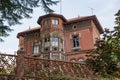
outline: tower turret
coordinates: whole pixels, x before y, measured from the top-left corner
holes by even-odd
[[[61,15],[56,14],[50,13],[52,14],[49,14],[42,16],[38,19],[38,24],[42,25],[41,26],[41,36],[40,34],[41,38],[41,44],[42,42],[41,46],[42,50],[41,48],[41,58],[56,59],[65,59],[64,50],[64,36],[63,23],[67,20]]]

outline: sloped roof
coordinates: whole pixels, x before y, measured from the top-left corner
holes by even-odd
[[[88,17],[89,16],[79,16],[77,17],[68,19],[67,21],[69,22],[80,19]]]
[[[19,36],[23,36],[24,34],[33,32],[38,31],[40,31],[40,27],[34,27],[36,28],[31,28],[21,32],[17,34],[17,38],[19,38]]]
[[[67,21],[65,17],[64,16],[60,14],[50,13],[51,14],[47,14],[39,17],[37,22],[40,26],[40,24],[42,20],[43,19],[49,17],[56,17],[61,18],[65,23]]]
[[[90,16],[78,17],[70,19],[68,19],[66,23],[63,24],[67,25],[78,22],[89,20],[93,20],[94,23],[101,34],[104,32],[102,27],[97,18],[95,15]]]
[[[85,16],[81,17],[80,15],[80,17],[72,18],[67,20],[63,15],[52,13],[49,14],[38,17],[40,18],[38,19],[37,23],[40,24],[42,19],[49,17],[56,17],[60,18],[64,21],[64,25],[68,25],[74,23],[88,20],[93,20],[93,21],[100,33],[101,35],[103,33],[103,29],[96,16],[95,15],[89,16]],[[19,38],[19,36],[23,36],[24,34],[36,31],[40,31],[40,27],[34,27],[36,28],[32,28],[21,32],[17,34],[17,38]]]

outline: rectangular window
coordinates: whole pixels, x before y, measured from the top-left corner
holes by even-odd
[[[52,38],[52,46],[54,46],[58,47],[58,38]]]
[[[58,55],[60,54],[52,54],[52,59],[58,60],[60,56]]]
[[[52,22],[53,25],[58,25],[58,20],[57,19],[53,19]]]
[[[34,44],[33,49],[33,54],[38,54],[39,52],[39,45],[38,44]]]
[[[43,54],[43,58],[49,59],[50,57],[49,56],[51,55],[47,54]]]
[[[79,35],[74,35],[72,40],[73,42],[73,47],[76,48],[74,47],[79,47]]]
[[[63,41],[64,40],[60,39],[60,47],[62,50],[63,46]]]
[[[49,38],[45,38],[45,47],[49,47],[50,45],[50,39]]]
[[[48,19],[44,21],[44,25],[45,27],[49,27],[50,25],[50,19]]]

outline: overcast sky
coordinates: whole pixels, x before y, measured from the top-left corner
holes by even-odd
[[[114,17],[115,19],[114,15],[120,8],[120,0],[62,0],[62,13],[61,13],[64,17],[68,18],[66,19],[73,18],[79,16],[89,16],[93,14],[97,16],[97,17],[103,28],[106,28],[113,29],[114,23]],[[17,33],[18,33],[29,28],[29,27],[33,28],[31,27],[38,27],[39,25],[37,23],[38,17],[45,14],[41,9],[42,8],[36,8],[35,10],[34,8],[34,13],[32,14],[32,18],[30,19],[23,19],[21,22],[24,24],[20,25],[11,26],[12,29],[14,29],[14,31],[10,33],[10,36],[6,38],[4,38],[5,41],[4,42],[0,42],[0,51],[8,54],[14,54],[14,52],[18,50],[18,39],[16,37]],[[60,14],[60,4],[59,4],[55,6],[50,7],[56,12],[54,13],[56,13]],[[91,9],[92,7],[92,11]],[[93,10],[93,13],[92,12]]]

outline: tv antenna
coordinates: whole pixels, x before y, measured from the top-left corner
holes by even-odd
[[[62,0],[60,0],[60,14],[62,14]]]
[[[96,9],[89,7],[91,11],[92,16],[94,13],[93,11]]]

